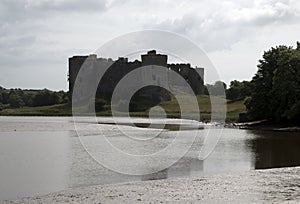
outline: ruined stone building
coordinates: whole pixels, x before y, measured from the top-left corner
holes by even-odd
[[[109,69],[106,71],[98,85],[97,93],[97,97],[108,99],[110,99],[115,88],[118,83],[125,75],[138,68],[145,66],[152,66],[157,65],[166,68],[166,74],[162,76],[150,72],[144,73],[148,75],[152,75],[152,79],[158,81],[158,83],[167,83],[172,84],[173,87],[178,87],[179,90],[182,85],[167,74],[172,70],[179,74],[187,82],[194,92],[194,94],[199,95],[204,93],[204,68],[193,67],[189,64],[168,64],[168,55],[158,54],[153,50],[141,56],[141,61],[137,60],[131,62],[126,58],[121,57],[117,60],[99,58],[95,55],[85,56],[74,56],[69,59],[69,90],[71,95],[72,95],[75,82],[77,75],[83,64],[89,61],[94,65],[89,70],[91,77],[96,77],[97,70],[101,69],[101,64],[105,63],[110,65]],[[170,99],[170,93],[164,89],[157,86],[150,87],[147,87],[139,93],[142,96],[152,100],[161,101]],[[137,76],[134,83],[142,82],[147,76]]]

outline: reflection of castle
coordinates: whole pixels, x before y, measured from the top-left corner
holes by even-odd
[[[141,181],[154,180],[165,179],[170,178],[187,177],[200,176],[203,172],[203,165],[204,165],[203,161],[198,159],[199,158],[187,157],[183,157],[171,166],[161,171],[154,173],[141,176]]]
[[[155,50],[153,50],[141,56],[142,60],[140,61],[136,60],[130,63],[127,58],[120,57],[118,60],[114,61],[110,59],[97,58],[97,55],[83,56],[74,56],[69,59],[69,86],[70,94],[72,94],[76,78],[79,71],[81,67],[87,59],[91,59],[93,62],[100,63],[107,63],[111,64],[110,68],[106,72],[100,82],[98,87],[98,95],[105,97],[110,97],[118,82],[127,74],[133,70],[143,66],[152,65],[156,65],[166,67],[166,75],[162,76],[152,75],[153,80],[162,81],[160,82],[165,83],[172,84],[173,88],[175,86],[179,88],[184,85],[176,80],[172,79],[168,73],[169,70],[172,70],[176,72],[185,79],[196,95],[203,94],[204,90],[204,68],[194,68],[189,64],[167,64],[168,57],[167,55],[157,54]],[[159,87],[152,87],[144,92],[147,96],[154,100],[168,100],[169,96],[166,96],[166,92],[161,90]],[[143,76],[137,77],[137,84],[139,80],[143,81]],[[93,68],[98,67],[94,65]]]

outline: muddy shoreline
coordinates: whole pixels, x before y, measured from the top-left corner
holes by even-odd
[[[235,128],[251,130],[273,131],[280,132],[300,132],[300,126],[298,123],[274,122],[263,120],[264,121],[259,121],[240,123],[227,123],[225,126],[225,127],[230,128]]]
[[[120,184],[93,186],[66,190],[42,196],[26,198],[12,201],[1,201],[0,203],[171,203],[175,202],[184,203],[275,203],[300,203],[300,167],[291,167],[289,168],[283,168],[264,170],[257,170],[236,174],[224,174],[201,177],[193,178],[181,178],[169,180],[159,180]]]

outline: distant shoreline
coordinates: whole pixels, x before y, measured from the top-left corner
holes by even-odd
[[[230,119],[226,118],[225,128],[235,128],[251,130],[271,131],[284,132],[300,132],[300,124],[288,123],[282,122],[282,123],[266,121],[267,120],[259,121],[241,123],[237,123],[238,119],[237,117],[231,117]],[[0,116],[17,116],[40,117],[72,117],[71,108],[64,109],[66,106],[64,105],[55,105],[53,106],[38,107],[32,108],[28,108],[29,112],[25,112],[27,108],[19,109],[10,109],[9,108],[10,112],[6,112],[0,111]],[[130,117],[148,118],[147,112],[133,112]],[[96,117],[112,117],[111,112],[98,112]],[[207,123],[210,119],[210,114],[204,114],[204,115],[199,122]],[[169,114],[168,119],[178,119],[180,115],[176,114]],[[60,107],[64,107],[62,113],[58,113],[60,108]],[[55,111],[51,112],[51,108],[57,108]],[[45,112],[42,112],[44,108]],[[37,110],[36,112],[33,110]]]
[[[66,104],[55,104],[57,105],[45,106],[32,107],[12,108],[7,108],[0,111],[0,115],[5,116],[72,116],[72,109],[70,105]],[[227,103],[227,115],[226,122],[237,122],[239,117],[239,113],[247,111],[246,110],[243,100]],[[210,121],[211,115],[211,104],[210,97],[206,96],[197,96],[200,109],[200,117],[202,122]],[[166,111],[168,118],[180,118],[180,109],[175,99],[170,101],[161,102],[159,105]],[[111,116],[110,104],[106,104],[101,112],[97,112],[97,116]],[[148,111],[146,110],[141,111],[131,112],[130,115],[134,117],[148,117]],[[199,118],[199,115],[195,115],[191,109],[190,119]]]
[[[289,122],[275,122],[271,121],[263,120],[262,121],[258,121],[242,123],[233,123],[227,124],[227,127],[232,128],[236,128],[250,130],[272,131],[281,132],[300,132],[300,125],[295,123]]]

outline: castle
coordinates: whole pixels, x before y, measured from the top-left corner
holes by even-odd
[[[189,64],[168,64],[168,56],[163,54],[157,54],[155,50],[147,51],[147,54],[141,55],[141,61],[137,60],[132,62],[128,61],[128,58],[121,57],[117,60],[107,59],[103,58],[99,58],[95,55],[83,56],[74,56],[69,59],[69,91],[72,96],[74,86],[77,75],[82,66],[86,60],[91,60],[96,65],[92,66],[97,69],[97,63],[107,63],[111,65],[107,71],[106,71],[98,85],[97,93],[97,97],[109,99],[118,83],[125,75],[134,70],[140,67],[151,65],[156,65],[166,67],[166,72],[168,73],[168,70],[172,70],[178,73],[187,82],[194,92],[194,94],[199,95],[204,93],[204,68],[193,67]],[[170,100],[170,94],[165,90],[155,86],[153,87],[149,87],[140,94],[149,99],[153,100],[160,101]],[[166,77],[157,79],[153,73],[153,79],[163,81],[171,84],[179,88],[184,85],[173,79],[167,74]],[[137,78],[137,80],[143,80],[143,76]]]

